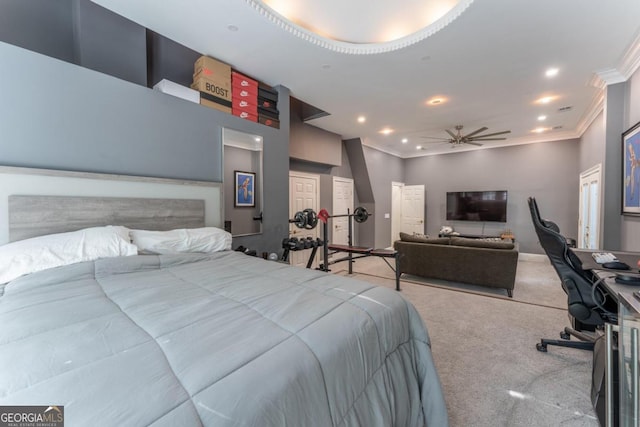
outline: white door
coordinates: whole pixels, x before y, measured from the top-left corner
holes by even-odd
[[[354,211],[354,183],[352,179],[339,177],[333,177],[333,212],[329,212],[331,216],[338,215],[345,215]],[[330,238],[331,243],[344,245],[348,244],[348,237],[349,217],[330,218],[330,224],[332,228],[332,234]],[[352,235],[352,245],[355,242]]]
[[[600,225],[600,199],[601,165],[599,164],[594,167],[580,174],[580,193],[578,243],[578,248],[593,249],[599,249]]]
[[[399,239],[399,234],[402,228],[402,191],[404,184],[397,182],[392,182],[392,195],[391,200],[392,204],[391,209],[391,244],[388,246],[392,247],[394,242]]]
[[[289,218],[294,218],[295,213],[308,209],[312,209],[317,213],[319,209],[319,185],[320,177],[317,175],[306,174],[297,172],[290,172],[289,177],[290,206],[289,213]],[[320,224],[313,229],[299,228],[294,224],[289,224],[289,236],[304,239],[310,237],[315,240],[319,235]],[[291,265],[306,267],[308,260],[313,249],[298,250],[289,252],[289,261]],[[312,268],[317,266],[320,253],[319,249],[314,261]]]
[[[410,186],[404,186],[402,190],[402,218],[401,231],[411,234],[416,233],[424,234],[424,216],[425,194],[425,189],[424,185],[412,185]]]

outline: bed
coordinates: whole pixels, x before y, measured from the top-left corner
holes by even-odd
[[[0,311],[0,405],[63,405],[66,425],[201,426],[447,426],[447,414],[438,377],[432,358],[428,333],[416,310],[397,292],[352,279],[257,258],[229,250],[218,250],[207,253],[181,253],[115,256],[80,262],[24,274],[1,286]]]

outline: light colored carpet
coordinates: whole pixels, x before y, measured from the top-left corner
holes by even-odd
[[[439,283],[435,286],[415,283],[411,278],[401,281],[402,295],[414,304],[426,323],[432,342],[432,351],[444,390],[451,426],[599,426],[590,399],[592,352],[582,350],[550,347],[548,353],[537,352],[535,345],[541,337],[557,338],[560,330],[567,325],[566,298],[560,286],[557,276],[548,262],[523,261],[518,264],[518,274],[513,300],[504,294],[475,289],[466,289],[460,284]],[[395,288],[393,272],[377,257],[359,259],[354,265],[354,278],[390,288]],[[348,275],[346,263],[332,265],[335,274]]]

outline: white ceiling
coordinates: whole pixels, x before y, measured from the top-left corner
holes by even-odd
[[[288,86],[293,96],[331,114],[308,123],[349,138],[360,137],[365,144],[402,157],[455,152],[479,147],[462,146],[452,150],[449,144],[430,143],[420,136],[447,137],[445,130],[464,124],[463,135],[484,126],[490,129],[484,133],[512,130],[506,141],[485,142],[482,148],[579,137],[601,109],[604,83],[625,81],[640,63],[640,0],[463,0],[441,19],[413,34],[392,42],[356,44],[324,38],[287,21],[257,0],[92,0],[103,6],[188,47],[231,64],[234,68],[268,84]],[[344,0],[322,0],[326,13],[315,12],[326,21],[333,14],[337,23],[370,29],[368,8],[346,8]],[[433,96],[446,97],[446,102],[436,106],[426,105]],[[543,74],[550,66],[560,69],[556,78],[548,78]],[[535,104],[543,95],[556,97],[550,104]],[[539,126],[558,129],[538,134],[531,131]],[[347,28],[338,38],[361,36]],[[381,9],[378,5],[370,17],[381,18]],[[388,0],[386,6],[393,8],[403,3]],[[395,131],[385,136],[378,132],[387,127]],[[367,116],[363,125],[355,120],[361,115]],[[542,114],[548,117],[543,123],[536,119]],[[557,110],[568,106],[573,107],[564,113]],[[418,144],[427,146],[423,151],[415,149]]]

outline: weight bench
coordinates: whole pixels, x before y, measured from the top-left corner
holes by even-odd
[[[352,265],[354,259],[365,257],[373,256],[382,258],[385,262],[395,273],[396,286],[396,290],[400,292],[400,257],[397,251],[390,249],[376,249],[367,247],[333,244],[326,244],[327,253],[329,250],[334,251],[330,254],[343,253],[349,254],[343,258],[335,259],[329,263],[328,260],[328,252],[323,265],[325,271],[328,271],[328,265],[344,261],[349,261],[349,266],[348,270],[349,274],[353,273]],[[386,258],[394,258],[395,262],[393,267]]]

